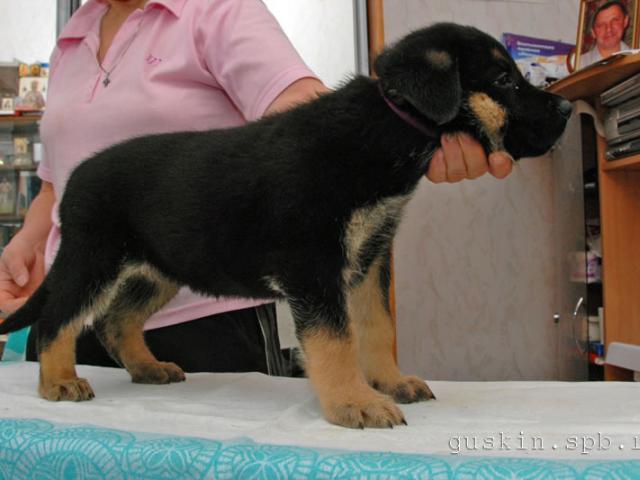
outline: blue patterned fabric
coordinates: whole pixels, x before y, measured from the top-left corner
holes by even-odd
[[[250,440],[225,441],[135,433],[89,426],[68,426],[37,419],[0,419],[0,479],[14,480],[29,479],[146,479],[150,480],[173,479],[405,479],[563,479],[604,479],[628,480],[640,478],[640,461],[559,461],[553,460],[412,455],[406,454],[319,450],[308,448],[256,444]]]
[[[10,334],[9,336],[3,352],[2,361],[24,361],[26,357],[26,348],[28,335],[31,327],[27,327]]]

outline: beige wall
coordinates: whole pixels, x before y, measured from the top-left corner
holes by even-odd
[[[401,369],[430,379],[470,380],[551,379],[558,376],[556,333],[552,321],[556,299],[556,254],[554,246],[554,218],[552,164],[549,157],[522,160],[508,180],[500,181],[488,177],[455,185],[438,185],[422,182],[402,224],[395,245],[396,288],[398,320],[398,357]],[[412,30],[436,21],[452,21],[474,25],[498,37],[504,31],[573,42],[579,2],[572,0],[531,2],[471,0],[385,0],[385,32],[389,42]]]
[[[576,37],[579,0],[383,0],[385,16],[385,36],[388,41],[392,41],[404,35],[410,30],[420,28],[434,22],[448,21],[475,26],[498,38],[503,33],[507,32],[575,43]]]

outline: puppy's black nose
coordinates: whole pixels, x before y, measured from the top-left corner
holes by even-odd
[[[561,99],[560,101],[556,103],[556,107],[559,113],[566,119],[567,119],[571,116],[572,110],[572,106],[571,102],[570,102],[565,99]]]

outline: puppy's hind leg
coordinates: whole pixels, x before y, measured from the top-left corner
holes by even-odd
[[[144,342],[143,327],[145,320],[170,300],[178,292],[178,286],[167,279],[148,264],[129,264],[122,268],[115,283],[108,303],[94,321],[94,327],[98,337],[112,357],[126,368],[134,383],[161,384],[183,381],[185,377],[181,368],[172,362],[159,362]]]
[[[88,382],[82,378],[78,378],[75,368],[75,359],[76,339],[83,327],[84,320],[95,304],[100,294],[115,275],[115,267],[118,261],[116,252],[107,252],[99,257],[94,256],[86,247],[87,242],[80,242],[74,246],[64,240],[46,281],[49,294],[38,321],[38,334],[37,347],[40,370],[39,393],[43,398],[54,401],[65,400],[77,401],[93,399],[94,394]]]
[[[296,330],[305,356],[305,368],[311,383],[318,396],[327,420],[332,423],[352,428],[362,428],[366,427],[389,428],[405,422],[402,414],[391,398],[375,391],[367,382],[358,362],[357,341],[345,310],[341,301],[313,300],[307,295],[289,299],[296,324]]]
[[[359,344],[359,361],[369,383],[378,390],[392,396],[397,403],[411,403],[435,398],[425,381],[415,376],[405,376],[401,374],[393,357],[393,347],[395,332],[388,302],[389,270],[389,255],[383,255],[374,260],[363,279],[350,289],[348,296],[348,310],[353,321]]]
[[[63,326],[56,332],[48,328],[42,328],[48,323],[44,315],[38,327],[38,353],[40,365],[40,374],[38,391],[43,398],[53,401],[67,400],[76,401],[89,400],[94,397],[94,392],[86,379],[78,377],[75,368],[75,357],[76,339],[82,328],[82,319],[75,319]]]

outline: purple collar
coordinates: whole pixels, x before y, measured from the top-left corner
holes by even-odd
[[[437,129],[429,126],[419,119],[407,112],[402,110],[384,94],[384,93],[381,87],[380,92],[384,100],[393,112],[406,123],[413,127],[428,137],[435,139],[440,139],[440,134]]]

